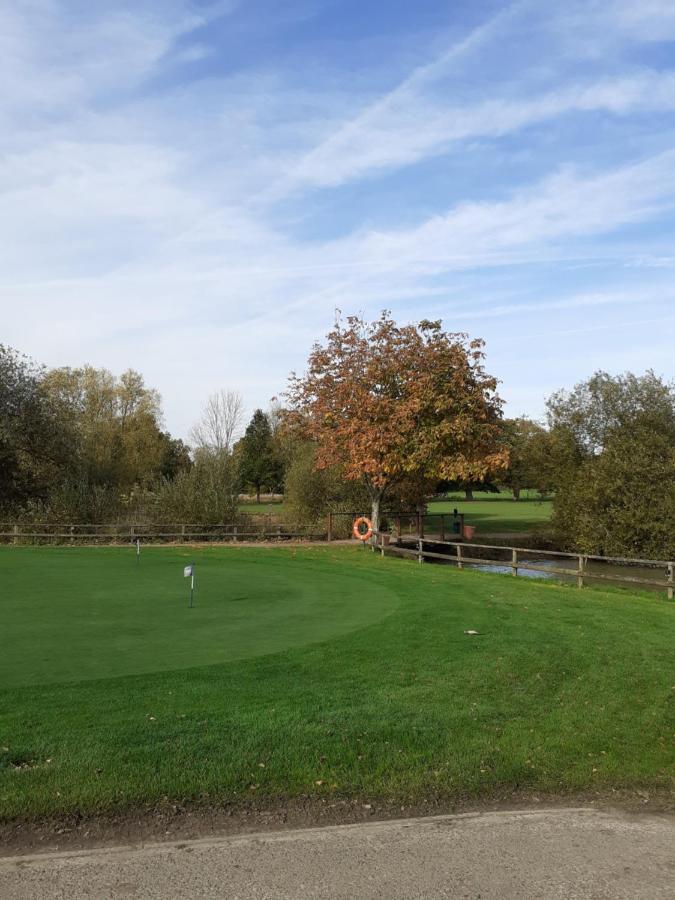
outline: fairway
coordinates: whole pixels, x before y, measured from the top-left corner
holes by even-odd
[[[0,554],[3,591],[2,614],[6,647],[0,659],[0,684],[17,685],[104,678],[223,663],[336,637],[372,623],[391,612],[397,604],[396,594],[386,587],[345,572],[327,571],[296,563],[296,554],[254,550],[231,553],[213,549],[186,550],[146,547],[137,565],[135,550],[116,548],[56,548],[48,550],[21,548]],[[183,580],[183,566],[196,561],[196,608],[187,608],[188,582]]]
[[[539,526],[544,526],[550,521],[552,510],[552,501],[546,500],[524,498],[515,502],[512,497],[506,494],[496,495],[477,494],[475,500],[469,501],[462,498],[430,501],[427,505],[428,513],[440,513],[451,514],[455,508],[465,515],[465,523],[477,527],[476,540],[479,541],[481,536],[500,533],[519,533],[530,532]],[[430,517],[427,520],[426,529],[432,529],[437,521]]]
[[[579,791],[672,791],[675,762],[672,739],[675,605],[653,596],[535,582],[379,556],[351,546],[317,545],[304,547],[146,548],[137,569],[133,550],[118,548],[0,548],[2,648],[0,663],[0,818],[134,810],[168,802],[245,805],[331,797],[401,804],[437,799],[447,804],[526,791],[564,796]],[[183,565],[196,561],[196,607],[188,610]]]

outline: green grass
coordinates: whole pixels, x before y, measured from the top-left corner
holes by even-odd
[[[284,506],[283,501],[263,501],[259,504],[254,501],[252,502],[243,502],[238,504],[238,512],[243,514],[254,515],[265,515],[270,514],[274,516],[283,518],[284,510]]]
[[[307,795],[405,799],[487,797],[505,789],[559,792],[617,788],[673,789],[673,700],[675,605],[651,596],[560,586],[386,558],[353,547],[263,548],[224,547],[190,551],[197,563],[198,591],[195,609],[187,609],[182,569],[189,551],[178,548],[146,548],[138,571],[131,552],[121,549],[0,548],[2,651],[0,658],[0,813],[2,817],[122,810],[169,798],[205,802],[262,800]],[[483,633],[475,638],[463,634],[470,627]]]
[[[515,532],[522,533],[531,531],[539,525],[543,525],[551,518],[552,504],[550,500],[540,500],[535,492],[523,492],[522,499],[515,503],[511,493],[503,491],[495,494],[477,493],[474,501],[465,501],[463,494],[450,495],[448,499],[428,502],[428,512],[433,513],[451,513],[455,508],[465,513],[467,524],[476,524],[478,531],[475,539],[494,533]],[[283,521],[285,508],[283,502],[278,502],[240,503],[238,509],[240,513],[259,515],[271,514],[276,520]],[[438,521],[430,517],[427,521],[427,528],[433,530]]]
[[[429,513],[451,513],[456,508],[465,515],[465,523],[477,526],[476,541],[483,535],[508,532],[528,532],[549,521],[552,511],[552,502],[548,500],[531,499],[523,498],[515,503],[510,494],[483,495],[473,501],[467,501],[460,498],[429,502],[427,507]],[[433,527],[434,519],[427,519],[427,527]]]

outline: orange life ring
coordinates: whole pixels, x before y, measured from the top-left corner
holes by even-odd
[[[353,526],[353,535],[358,539],[365,542],[371,538],[373,534],[372,522],[366,516],[361,516],[354,521]],[[366,530],[362,532],[360,526],[366,525]]]

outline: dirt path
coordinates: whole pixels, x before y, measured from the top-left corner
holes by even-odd
[[[134,897],[139,898],[230,898],[240,900],[267,898],[325,898],[401,900],[424,898],[591,898],[671,899],[675,880],[675,816],[574,808],[530,811],[488,812],[244,835],[223,838],[5,858],[0,861],[0,897],[21,900]]]

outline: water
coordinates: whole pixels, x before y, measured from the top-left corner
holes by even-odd
[[[667,568],[663,566],[620,565],[589,559],[586,564],[583,584],[598,586],[616,586],[633,590],[665,592],[667,585]],[[576,583],[578,563],[577,559],[564,557],[543,559],[535,556],[528,557],[519,555],[518,577],[522,577]],[[500,574],[512,574],[512,568],[506,565],[476,564],[466,563],[463,567]],[[624,583],[603,578],[593,578],[593,573],[606,576],[615,576],[623,578],[642,578],[661,582],[662,586]],[[558,572],[536,571],[530,569],[520,568],[520,564],[530,564],[537,565],[544,569],[568,570],[569,575]]]

